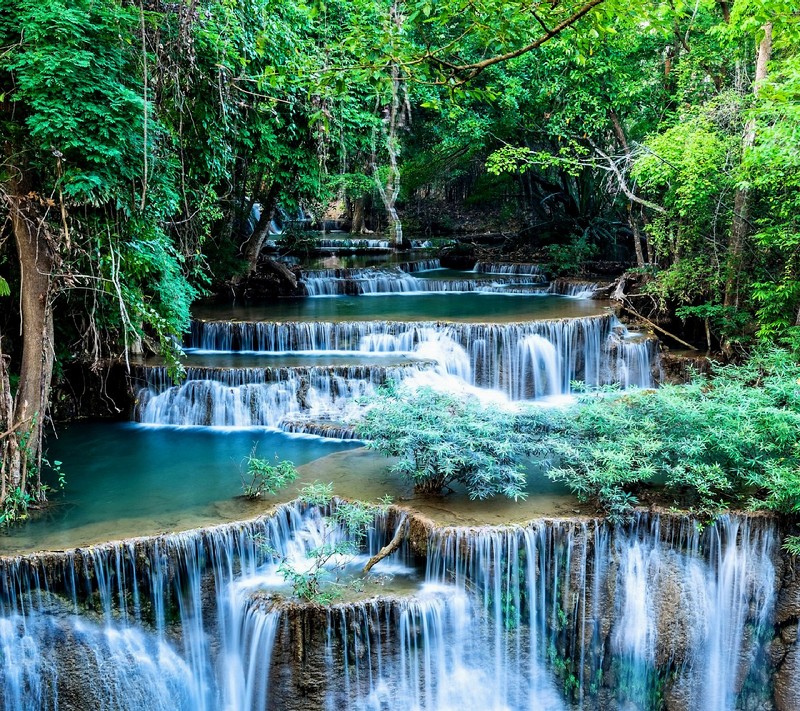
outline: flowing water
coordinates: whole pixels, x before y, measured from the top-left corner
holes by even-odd
[[[755,708],[769,696],[764,680],[776,593],[777,529],[772,521],[726,517],[702,531],[691,520],[644,515],[628,527],[613,529],[599,520],[543,520],[516,527],[432,529],[426,540],[427,558],[419,563],[405,546],[377,565],[353,597],[325,609],[284,606],[279,600],[287,585],[277,566],[280,561],[299,570],[309,566],[308,552],[348,537],[317,509],[292,505],[258,521],[44,556],[2,560],[0,650],[18,663],[3,665],[0,687],[4,708],[223,709],[460,709],[601,708],[654,709],[666,699],[675,708]],[[330,573],[344,583],[406,520],[401,515],[378,515],[360,553]]]
[[[308,297],[270,305],[199,306],[187,342],[186,379],[177,383],[157,360],[135,363],[130,377],[137,394],[132,424],[76,424],[50,443],[50,458],[62,461],[70,486],[45,517],[0,540],[6,554],[42,547],[66,552],[0,557],[0,704],[6,709],[135,709],[441,711],[567,709],[770,709],[779,633],[776,612],[785,575],[779,551],[781,532],[774,520],[725,516],[702,529],[686,517],[642,514],[629,525],[614,527],[591,516],[530,463],[527,502],[471,502],[462,490],[443,500],[418,497],[380,459],[351,439],[362,401],[386,381],[472,392],[497,406],[567,397],[574,383],[653,387],[658,377],[657,341],[627,330],[594,295],[594,283],[546,282],[538,265],[478,263],[471,272],[444,270],[436,260],[405,263],[396,259],[374,268],[337,261],[300,275]],[[332,556],[328,574],[344,597],[329,607],[286,603],[290,591],[283,570],[310,571],[318,551],[349,538],[322,510],[286,501],[313,480],[331,481],[339,495],[373,501],[389,492],[408,507],[378,514],[355,556]],[[251,450],[261,457],[293,460],[300,468],[300,480],[280,495],[252,503],[240,498],[244,460]],[[361,580],[357,572],[401,526],[410,539]],[[785,693],[800,693],[791,677],[775,683]]]

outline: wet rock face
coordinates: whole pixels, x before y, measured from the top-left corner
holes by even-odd
[[[795,558],[786,555],[782,558],[780,568],[781,584],[775,611],[776,633],[770,649],[771,662],[775,671],[772,681],[774,690],[774,699],[776,711],[795,711],[800,708],[800,622],[800,568]]]
[[[662,372],[662,382],[669,384],[681,384],[689,382],[695,373],[707,374],[710,369],[710,360],[703,354],[676,353],[667,351],[661,354],[660,364]]]
[[[800,677],[800,646],[795,641],[786,646],[781,645],[784,652],[783,658],[773,679],[775,708],[779,711],[797,711],[800,707],[800,685],[798,681]]]
[[[333,708],[346,709],[352,705],[351,687],[359,684],[357,668],[368,669],[376,663],[377,650],[381,648],[381,640],[391,636],[391,627],[398,617],[396,608],[403,602],[389,598],[376,598],[357,603],[348,603],[325,607],[311,603],[278,603],[282,616],[274,647],[270,677],[268,707],[288,711],[306,711],[313,709]],[[394,655],[392,650],[382,649],[381,664],[391,663]]]
[[[659,572],[659,584],[657,588],[655,609],[656,613],[656,665],[664,667],[673,664],[678,666],[684,663],[691,650],[694,633],[703,621],[688,613],[692,612],[686,584],[675,561],[667,560]]]
[[[333,674],[328,668],[324,653],[326,641],[327,616],[323,608],[316,606],[293,605],[284,607],[284,613],[274,646],[269,687],[269,707],[289,711],[304,711],[308,709],[324,708],[330,678]]]

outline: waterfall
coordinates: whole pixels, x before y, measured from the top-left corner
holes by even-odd
[[[628,528],[613,528],[598,520],[540,520],[524,526],[432,529],[425,544],[427,559],[422,580],[416,584],[406,548],[375,566],[377,584],[406,575],[402,593],[324,607],[280,606],[275,595],[287,591],[275,559],[308,566],[308,552],[347,535],[326,521],[318,509],[286,505],[264,520],[54,554],[39,554],[0,561],[0,649],[8,662],[0,669],[3,708],[228,709],[310,708],[297,691],[305,686],[296,664],[312,673],[320,708],[443,710],[607,708],[697,708],[720,711],[754,707],[768,691],[769,644],[775,632],[777,530],[772,520],[725,516],[702,530],[689,519],[640,514]],[[403,517],[378,515],[363,552],[350,565],[355,570],[386,543]]]
[[[534,397],[540,397],[544,395],[555,395],[559,394],[560,379],[558,361],[558,354],[554,345],[540,335],[533,334],[520,341],[521,357],[520,376],[522,380],[520,389],[524,393],[529,393]]]
[[[286,585],[276,568],[276,559],[285,559],[290,566],[306,566],[310,550],[346,539],[346,533],[325,523],[318,509],[284,505],[270,518],[161,537],[109,544],[57,554],[41,554],[0,561],[0,645],[5,663],[0,668],[0,705],[6,709],[92,708],[135,711],[164,709],[249,711],[269,708],[271,659],[282,612],[263,591],[285,591]],[[351,563],[357,568],[384,545],[393,532],[385,516],[377,516],[364,552]],[[403,554],[398,551],[389,562],[399,569]]]
[[[322,249],[361,250],[390,250],[390,244],[388,240],[372,239],[354,239],[342,238],[338,239],[325,238],[319,239],[314,243],[316,247]]]
[[[653,337],[642,337],[639,333],[631,332],[617,321],[608,342],[609,356],[608,369],[608,381],[619,383],[624,389],[633,386],[644,388],[652,388],[661,375],[660,359],[658,353],[658,340]]]
[[[568,296],[574,298],[592,298],[599,287],[598,283],[590,282],[573,282],[561,279],[557,279],[551,282],[547,290],[549,294]]]
[[[439,279],[428,276],[423,278],[413,276],[414,273],[435,271],[440,269],[439,260],[426,260],[378,268],[324,269],[303,272],[301,280],[308,296],[368,295],[387,294],[436,293],[548,293],[539,287],[546,282],[544,275],[537,271],[515,271],[511,269],[512,265],[503,265],[509,269],[490,278],[455,278]],[[587,284],[580,288],[568,292],[570,296],[586,297],[591,295]],[[521,265],[531,267],[535,265]]]
[[[342,678],[341,685],[329,681],[326,708],[381,709],[496,709],[623,708],[650,711],[669,701],[671,707],[733,711],[741,701],[760,701],[759,669],[769,665],[764,656],[773,631],[771,619],[777,580],[772,558],[777,544],[772,523],[725,516],[703,532],[690,520],[640,516],[628,529],[612,529],[599,521],[540,521],[520,528],[438,529],[429,537],[425,584],[412,598],[368,601],[328,611],[325,657],[331,679]]]
[[[478,273],[506,275],[524,275],[543,276],[543,271],[539,265],[535,264],[507,263],[477,262],[473,270]]]
[[[523,346],[525,339],[535,335],[547,340],[555,349],[558,364],[557,393],[569,393],[571,380],[582,380],[591,385],[609,382],[608,368],[610,364],[604,346],[609,337],[613,323],[611,316],[594,317],[506,324],[371,321],[363,322],[193,322],[191,347],[203,351],[235,351],[285,353],[313,351],[320,352],[343,352],[417,354],[426,342],[444,337],[461,347],[467,353],[470,367],[470,384],[502,391],[515,399],[530,397],[529,386],[536,379],[530,375],[530,349]]]
[[[422,271],[429,271],[441,269],[441,263],[439,259],[429,258],[431,259],[418,260],[411,262],[407,262],[398,264],[398,268],[399,268],[406,272],[411,273]]]
[[[177,385],[172,384],[165,367],[140,368],[138,374],[141,385],[137,393],[135,419],[141,423],[178,426],[253,427],[278,428],[293,432],[315,433],[320,422],[346,420],[358,406],[357,399],[375,394],[377,387],[387,381],[401,382],[416,371],[431,366],[423,361],[413,361],[403,365],[391,366],[368,365],[255,368],[188,368],[186,380]],[[340,438],[351,438],[353,433],[340,427],[327,434],[338,434]]]
[[[624,387],[653,387],[658,360],[658,340],[631,334],[614,316],[599,316],[502,324],[381,321],[345,322],[255,322],[193,321],[190,346],[199,361],[205,353],[238,352],[278,355],[313,354],[317,357],[344,355],[366,358],[395,357],[409,360],[400,365],[308,366],[249,368],[189,367],[184,382],[173,385],[165,368],[149,367],[137,371],[138,389],[135,419],[144,424],[177,426],[260,427],[346,439],[354,436],[345,424],[360,413],[359,399],[373,395],[378,387],[389,380],[397,383],[410,380],[460,389],[481,388],[517,401],[570,393],[572,380],[594,385],[617,383]]]

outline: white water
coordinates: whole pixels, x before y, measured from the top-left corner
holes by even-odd
[[[345,531],[328,525],[317,510],[286,506],[265,522],[166,536],[144,550],[134,544],[111,544],[63,556],[60,565],[45,573],[23,562],[3,561],[0,603],[0,648],[4,662],[0,670],[0,706],[8,711],[22,709],[89,708],[128,711],[217,711],[249,711],[269,708],[269,669],[282,613],[261,592],[287,592],[287,586],[277,569],[278,559],[297,569],[309,566],[309,551],[346,540]],[[358,569],[393,535],[378,518],[364,552],[346,561],[348,569]],[[374,567],[375,574],[407,574],[400,552]],[[172,606],[177,606],[178,625],[172,621]],[[45,588],[59,591],[60,595],[45,592]]]
[[[408,379],[415,371],[430,366],[423,362],[411,362],[403,366],[321,366],[273,368],[193,368],[187,370],[187,379],[179,385],[172,385],[163,368],[141,368],[143,384],[137,395],[136,419],[141,423],[176,426],[261,427],[303,432],[305,423],[343,422],[353,418],[360,410],[358,399],[376,394],[376,388],[388,379],[398,382]],[[345,437],[353,436],[345,428],[336,432]]]
[[[513,272],[484,279],[458,278],[436,279],[436,273],[440,268],[438,260],[421,261],[392,266],[354,269],[325,269],[302,272],[301,280],[307,295],[312,297],[352,295],[418,294],[423,293],[512,293],[516,291],[531,293],[531,287],[541,287],[546,278],[540,273],[518,275]],[[426,274],[425,278],[412,275],[421,272]],[[539,288],[540,293],[548,293],[543,289]]]
[[[612,316],[593,317],[500,324],[377,321],[347,322],[194,322],[191,345],[196,356],[238,352],[256,354],[313,354],[317,359],[348,354],[366,358],[391,355],[410,360],[406,365],[311,366],[228,368],[188,368],[185,382],[173,386],[163,368],[141,368],[136,419],[145,424],[176,426],[259,427],[345,438],[354,436],[344,424],[358,418],[362,399],[374,395],[378,386],[388,380],[477,396],[487,402],[547,400],[570,394],[573,380],[595,385],[618,383],[624,387],[652,387],[658,355],[656,339],[635,338]]]
[[[742,699],[737,692],[746,676],[759,673],[770,636],[776,577],[771,560],[776,544],[772,525],[728,517],[701,533],[690,521],[668,520],[662,533],[662,519],[644,517],[626,532],[593,522],[545,522],[503,529],[444,529],[430,538],[426,583],[412,599],[386,604],[369,602],[330,611],[326,656],[332,669],[344,664],[343,684],[329,683],[327,708],[434,710],[535,709],[597,708],[603,682],[617,698],[603,708],[652,710],[663,693],[681,701],[671,707],[732,711]],[[753,704],[760,694],[755,683],[745,698]]]
[[[681,708],[733,711],[739,703],[756,704],[766,690],[746,679],[768,665],[767,645],[774,633],[776,531],[773,522],[724,517],[702,532],[687,520],[643,516],[628,529],[611,529],[601,522],[541,521],[523,527],[439,530],[430,534],[424,582],[410,598],[374,599],[329,608],[325,646],[302,653],[328,667],[321,692],[329,709],[460,711],[596,708],[603,684],[616,695],[617,708],[650,710],[661,693],[680,700]],[[155,543],[112,544],[62,556],[61,562],[41,569],[33,560],[3,561],[0,619],[0,652],[15,663],[0,667],[0,700],[4,709],[72,708],[76,698],[80,708],[260,711],[273,708],[271,682],[296,683],[274,669],[275,644],[287,644],[293,634],[270,596],[287,588],[267,545],[298,570],[309,566],[308,552],[344,534],[327,526],[317,511],[288,506],[264,523],[167,536]],[[348,563],[357,570],[394,533],[380,518],[363,554]],[[374,568],[378,576],[414,576],[402,551]]]

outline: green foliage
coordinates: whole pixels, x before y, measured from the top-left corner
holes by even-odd
[[[300,599],[321,604],[328,604],[340,598],[346,588],[358,588],[362,582],[358,577],[344,580],[343,574],[361,548],[377,513],[384,511],[390,502],[385,496],[378,505],[360,501],[333,500],[333,485],[315,482],[300,490],[299,499],[310,506],[327,509],[325,538],[321,544],[308,552],[308,564],[298,568],[285,558],[279,562],[278,571],[291,586],[293,594]]]
[[[0,510],[0,528],[10,526],[27,520],[30,507],[37,503],[36,498],[28,491],[24,491],[18,486],[10,491],[2,503],[2,510]]]
[[[333,483],[326,484],[317,481],[307,485],[300,490],[298,497],[300,501],[310,506],[324,507],[330,503],[333,497]]]
[[[306,257],[312,254],[317,244],[318,233],[301,230],[293,226],[283,232],[275,241],[283,253],[286,253]]]
[[[613,519],[624,519],[636,498],[635,491],[645,484],[665,485],[667,494],[684,499],[699,512],[712,513],[729,506],[797,513],[800,507],[800,366],[787,351],[774,350],[756,354],[744,365],[715,366],[712,378],[698,376],[691,384],[618,394],[613,392],[592,393],[581,398],[578,406],[563,413],[552,413],[550,422],[533,434],[550,458],[549,477],[566,483],[581,499],[597,499]]]
[[[598,252],[597,247],[589,242],[586,236],[574,237],[568,244],[558,244],[548,245],[546,249],[547,256],[546,269],[549,273],[556,275],[578,275],[585,262],[596,256]]]
[[[792,535],[785,537],[783,545],[783,549],[787,551],[790,555],[795,556],[800,556],[800,535]]]
[[[518,459],[528,452],[528,443],[521,429],[521,421],[514,415],[492,407],[485,407],[472,398],[464,399],[425,388],[414,390],[387,388],[371,401],[363,419],[356,424],[357,434],[366,440],[366,447],[400,459],[391,469],[412,481],[418,491],[437,495],[454,483],[464,484],[470,497],[481,499],[500,494],[516,499],[525,498],[525,472]]]
[[[276,459],[274,465],[265,459],[257,458],[253,450],[247,460],[247,478],[242,475],[242,487],[246,498],[253,499],[259,498],[266,494],[274,495],[280,490],[296,480],[298,473],[292,462],[286,460],[280,461]]]
[[[687,306],[679,307],[675,312],[680,319],[697,318],[704,320],[708,324],[710,332],[715,334],[720,339],[732,343],[741,338],[742,333],[751,319],[751,315],[737,308],[720,304],[707,303],[697,306]]]

